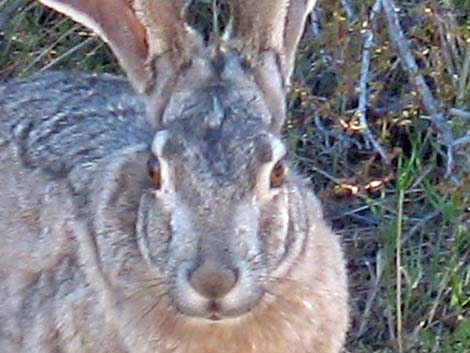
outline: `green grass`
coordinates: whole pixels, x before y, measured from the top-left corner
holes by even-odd
[[[286,135],[299,170],[311,179],[315,189],[324,202],[329,221],[343,238],[349,264],[351,295],[352,321],[347,350],[355,353],[384,352],[409,352],[470,353],[470,179],[468,161],[469,150],[461,149],[451,178],[445,176],[445,154],[405,72],[401,67],[395,51],[388,42],[385,25],[376,29],[376,46],[373,50],[369,106],[367,115],[371,129],[392,160],[392,166],[387,166],[367,143],[360,132],[353,130],[353,113],[357,103],[357,82],[359,75],[362,42],[361,26],[372,1],[359,2],[357,21],[347,21],[339,2],[320,1],[321,36],[307,34],[300,48],[294,82],[289,101],[290,117]],[[48,69],[73,69],[97,72],[119,72],[119,68],[109,49],[88,31],[34,3],[29,3],[13,13],[4,31],[0,30],[0,81]],[[470,1],[432,1],[403,1],[403,19],[408,34],[412,34],[414,52],[437,98],[447,106],[470,110],[470,78],[462,86],[458,80],[470,40]],[[453,117],[452,126],[456,134],[470,130],[469,120]],[[0,0],[0,12],[13,4],[13,0]],[[440,32],[453,34],[454,42],[441,36]],[[438,16],[429,16],[425,8],[431,8]],[[456,62],[450,65],[449,56]]]
[[[0,80],[5,80],[12,77],[27,76],[35,72],[51,69],[72,69],[99,72],[115,72],[119,70],[117,63],[109,49],[95,36],[91,32],[72,22],[47,11],[40,5],[33,2],[23,8],[12,18],[3,34],[0,32]]]

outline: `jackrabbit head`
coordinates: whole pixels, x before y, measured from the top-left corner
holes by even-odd
[[[288,168],[285,145],[279,135],[285,119],[285,96],[293,68],[295,53],[306,19],[315,2],[303,0],[242,0],[229,2],[233,18],[223,39],[204,41],[201,35],[186,24],[187,3],[182,0],[40,0],[45,4],[88,26],[109,43],[135,90],[145,96],[148,118],[156,134],[149,149],[135,147],[116,152],[96,182],[94,225],[100,274],[110,311],[128,345],[137,351],[174,352],[337,352],[343,343],[347,322],[346,289],[343,259],[338,242],[324,222],[320,205],[305,183]]]

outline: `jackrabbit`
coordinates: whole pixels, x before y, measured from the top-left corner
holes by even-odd
[[[133,88],[123,78],[107,75],[50,72],[0,85],[0,345],[1,353],[168,353],[338,353],[342,348],[348,323],[347,292],[345,266],[339,242],[323,219],[321,206],[305,182],[288,169],[285,146],[279,135],[285,119],[285,94],[293,68],[295,52],[308,14],[316,0],[241,0],[228,2],[232,19],[224,37],[206,40],[186,23],[187,5],[185,0],[44,0],[40,1],[95,30],[113,49]]]

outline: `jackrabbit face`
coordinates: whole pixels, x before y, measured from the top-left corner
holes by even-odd
[[[154,349],[199,352],[217,351],[211,345],[227,336],[226,352],[249,352],[284,352],[293,344],[302,353],[318,334],[327,337],[332,327],[339,332],[333,346],[340,347],[345,327],[345,282],[342,259],[339,247],[322,218],[320,205],[304,183],[287,169],[286,148],[279,138],[266,130],[262,120],[254,116],[242,120],[228,109],[220,125],[192,125],[199,116],[172,121],[156,134],[149,153],[143,150],[123,152],[123,160],[110,167],[97,202],[96,226],[99,257],[122,325],[123,335],[129,341],[129,345]],[[331,300],[338,303],[331,309]],[[259,348],[248,348],[255,343]]]
[[[154,173],[160,173],[158,185],[152,197],[145,201],[147,207],[141,209],[147,222],[141,222],[141,237],[146,240],[145,250],[152,264],[161,264],[160,271],[165,271],[174,305],[183,313],[204,318],[215,319],[242,315],[254,307],[263,294],[263,278],[270,274],[280,260],[279,249],[269,249],[269,243],[278,244],[281,248],[287,232],[287,210],[284,180],[286,171],[284,146],[279,139],[265,132],[259,119],[242,119],[229,113],[217,129],[210,127],[202,131],[187,130],[188,122],[179,121],[171,128],[157,134],[152,147],[151,167],[155,168]],[[168,239],[165,248],[160,242],[161,214],[155,214],[156,209],[167,214],[169,227],[166,231]],[[161,248],[169,249],[162,253]]]
[[[131,269],[121,272],[127,276],[133,271],[132,281],[143,283],[139,276],[145,273],[161,278],[160,288],[165,290],[177,310],[186,315],[212,320],[241,316],[256,306],[265,293],[265,286],[269,279],[281,276],[280,270],[293,249],[300,248],[305,236],[301,224],[289,224],[298,221],[291,213],[292,196],[305,186],[288,173],[286,148],[280,138],[268,131],[265,117],[269,116],[267,108],[259,104],[259,99],[235,101],[232,84],[219,78],[217,87],[209,86],[195,91],[196,100],[189,109],[176,114],[177,118],[163,123],[154,138],[149,155],[144,153],[136,159],[136,164],[129,165],[127,154],[124,165],[110,169],[109,178],[120,176],[129,181],[118,182],[113,188],[107,180],[101,189],[110,196],[99,197],[98,203],[105,213],[96,218],[107,220],[101,228],[111,239],[124,239],[136,223],[138,244],[133,258],[142,260]],[[138,219],[129,221],[120,215],[127,213],[125,209],[119,208],[122,203],[128,206],[130,199],[136,203],[129,206],[129,210],[139,208]],[[130,197],[128,193],[137,188],[130,184],[145,185],[135,191],[135,196]],[[140,177],[129,176],[129,170],[140,170]],[[114,279],[117,286],[122,286],[121,280],[129,281],[118,276]],[[117,258],[113,255],[109,268],[115,268]],[[110,236],[110,232],[124,230],[123,234]],[[116,247],[101,245],[103,249]],[[122,251],[128,257],[129,251]],[[122,197],[123,203],[116,199]]]

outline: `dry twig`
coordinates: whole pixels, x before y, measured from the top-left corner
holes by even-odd
[[[385,164],[389,166],[391,165],[391,161],[383,147],[379,143],[370,129],[366,116],[366,111],[368,103],[368,79],[370,68],[371,55],[370,53],[371,49],[374,45],[374,32],[369,28],[364,31],[364,42],[362,54],[362,59],[359,84],[358,87],[360,93],[358,106],[356,112],[357,116],[358,116],[361,128],[361,132],[365,138],[369,141],[380,155]],[[378,0],[373,5],[369,18],[369,27],[374,20],[377,12],[380,11],[382,1]]]
[[[60,62],[71,56],[72,54],[96,40],[94,37],[90,37],[85,40],[84,41],[79,43],[73,47],[68,50],[64,53],[48,63],[48,64],[44,66],[40,69],[38,71],[40,72],[45,71],[53,67]]]
[[[462,109],[455,108],[451,108],[450,110],[449,108],[449,114],[455,116],[466,119],[470,119],[470,112],[462,110]],[[470,49],[470,46],[469,47]]]
[[[463,102],[465,94],[469,85],[470,85],[470,41],[466,46],[465,54],[464,55],[464,59],[461,70],[459,76],[459,86],[457,100],[458,104],[461,104]],[[467,113],[469,118],[470,117],[470,113]]]
[[[349,0],[341,0],[341,4],[345,11],[347,16],[348,20],[352,20],[355,16],[355,12],[353,6],[350,4]]]
[[[319,23],[318,14],[316,11],[316,7],[314,7],[314,8],[310,14],[310,18],[311,22],[310,29],[311,32],[315,38],[319,36],[320,34],[320,28]]]

